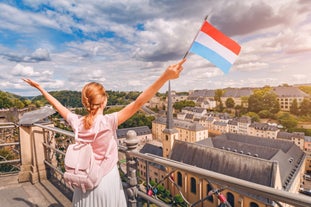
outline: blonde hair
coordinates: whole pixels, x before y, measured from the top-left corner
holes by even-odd
[[[101,105],[102,104],[104,104],[107,100],[108,96],[106,92],[104,87],[100,84],[95,82],[93,82],[86,84],[83,88],[81,94],[82,103],[88,112],[88,113],[84,118],[84,127],[85,129],[89,129],[92,127],[95,116],[97,112]]]

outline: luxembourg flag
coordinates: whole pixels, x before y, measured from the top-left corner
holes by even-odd
[[[240,45],[222,33],[206,21],[205,20],[191,47],[189,51],[198,55],[208,60],[216,66],[220,68],[224,73],[228,73],[231,67],[237,58],[238,54],[239,54],[241,49]]]

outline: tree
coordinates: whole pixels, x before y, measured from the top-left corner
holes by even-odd
[[[217,104],[216,109],[217,111],[222,112],[224,108],[224,106],[222,102],[221,97],[224,95],[225,91],[221,89],[217,89],[215,92],[214,96],[214,100],[215,100]]]
[[[249,112],[245,114],[245,115],[250,117],[252,122],[259,122],[260,120],[259,114],[258,116],[257,114],[253,112]]]
[[[290,113],[291,113],[295,115],[299,115],[299,111],[297,99],[294,99],[290,107]]]
[[[12,107],[12,104],[9,97],[8,97],[7,93],[0,91],[0,108],[8,108]]]
[[[273,115],[269,110],[263,110],[258,113],[258,114],[260,118],[273,118],[274,117],[274,113]]]
[[[226,107],[229,108],[234,108],[235,104],[234,100],[232,100],[234,99],[230,97],[228,98],[227,99],[225,102]]]
[[[300,115],[307,115],[311,114],[311,103],[309,99],[305,99],[301,102],[300,109]]]
[[[251,95],[248,100],[248,111],[258,113],[263,110],[267,110],[273,114],[276,114],[280,109],[279,103],[277,99],[277,95],[271,91],[271,88],[267,87],[266,87],[262,89],[258,89],[253,92],[255,93]]]
[[[195,106],[195,102],[187,100],[181,100],[183,101],[175,102],[173,105],[174,109],[181,111],[181,109],[188,106],[193,107]]]
[[[225,91],[221,89],[218,89],[215,91],[214,98],[216,102],[221,102],[221,98],[224,94]]]
[[[279,115],[278,120],[281,125],[282,125],[287,129],[291,129],[296,127],[298,123],[298,122],[293,115],[292,115],[288,113],[281,113],[283,114]]]

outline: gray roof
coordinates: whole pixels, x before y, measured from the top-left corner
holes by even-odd
[[[294,87],[275,87],[274,86],[273,91],[278,97],[309,97],[309,95],[299,89],[300,88]]]
[[[297,169],[301,165],[305,155],[303,151],[297,146],[294,143],[285,141],[229,133],[210,138],[194,143],[190,143],[179,141],[175,141],[171,155],[171,159],[182,162],[202,168],[245,180],[264,185],[274,187],[277,165],[278,162],[280,169],[280,175],[282,183],[284,189],[288,189],[293,181],[293,174],[298,173]]]
[[[163,157],[163,148],[152,144],[146,143],[143,147],[139,152],[144,154],[148,153],[153,155],[157,155],[158,156]],[[154,163],[150,163],[150,164],[159,169],[165,171],[165,167],[159,164]]]
[[[276,131],[279,129],[277,128],[279,127],[270,125],[267,123],[261,123],[255,122],[251,124],[250,125],[249,127],[259,130],[268,131]]]
[[[142,126],[138,127],[127,128],[121,129],[117,129],[116,134],[117,132],[117,137],[120,138],[125,138],[128,131],[130,130],[134,130],[138,136],[147,135],[147,134],[151,134],[151,131],[148,126]]]
[[[311,142],[311,137],[309,136],[305,136],[305,141],[307,142]]]
[[[251,118],[248,116],[244,116],[236,118],[237,122],[244,123],[251,123]]]
[[[198,167],[245,180],[268,186],[272,186],[275,178],[274,175],[272,178],[266,175],[271,175],[271,171],[276,170],[276,164],[273,162],[267,162],[262,159],[254,159],[254,157],[242,155],[238,153],[228,152],[228,151],[206,146],[200,144],[183,142],[178,140],[176,140],[174,144],[173,149],[170,156],[170,159],[192,165]]]
[[[184,110],[196,113],[201,113],[205,111],[205,109],[201,107],[191,107],[187,106],[189,107],[185,107],[181,110]]]
[[[173,123],[175,128],[179,128],[186,129],[192,131],[202,131],[206,129],[200,124],[196,122],[191,122],[183,120],[175,119],[174,119]],[[157,117],[154,121],[154,123],[164,124],[165,126],[166,121],[166,117],[164,117],[160,116],[162,117]]]
[[[216,121],[212,124],[216,125],[221,126],[227,126],[227,123],[222,121]]]
[[[223,90],[225,91],[225,92],[223,96],[224,97],[241,98],[239,97],[249,96],[253,94],[253,89],[251,88],[227,88]]]
[[[223,97],[231,97],[236,98],[245,96],[249,96],[253,94],[253,92],[254,88],[225,88]],[[201,97],[214,97],[215,95],[215,91],[217,90],[210,90],[204,89],[202,90],[195,90],[188,98],[193,100],[193,99]]]
[[[229,120],[228,123],[228,125],[233,125],[237,126],[238,124],[237,120],[232,119],[234,120]]]
[[[185,117],[187,119],[193,119],[194,115],[192,114],[187,113]]]
[[[286,139],[290,141],[293,138],[297,138],[304,139],[304,133],[302,132],[294,132],[292,133],[281,131],[279,133],[278,131],[277,138],[282,139]]]

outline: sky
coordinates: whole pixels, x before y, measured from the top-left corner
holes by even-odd
[[[23,82],[20,78],[30,78],[38,82],[48,91],[69,90],[80,91],[87,82],[95,81],[103,84],[107,90],[122,91],[144,91],[169,65],[180,61],[188,50],[206,15],[208,22],[241,45],[241,51],[229,73],[225,74],[208,61],[195,54],[189,54],[179,79],[171,81],[171,89],[179,92],[200,89],[217,89],[229,87],[234,88],[272,86],[311,83],[311,0],[164,0],[26,0],[22,1],[0,0],[0,90],[23,96],[39,95],[38,91]],[[168,89],[166,83],[159,92],[164,92]]]

